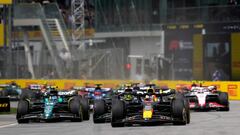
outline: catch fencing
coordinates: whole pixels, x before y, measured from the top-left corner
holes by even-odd
[[[7,50],[1,50],[0,57],[0,78],[3,79],[12,79],[10,78],[18,79],[79,79],[125,79],[124,58],[124,53],[122,49],[92,49],[84,50],[72,49],[70,56],[70,59],[65,59],[65,54],[63,53],[58,56],[60,60],[57,62],[60,62],[62,72],[64,76],[61,78],[57,74],[55,65],[48,50],[43,48],[38,51],[33,51],[30,46],[33,71],[35,78],[33,76],[29,69],[29,64],[27,55],[23,48],[19,47],[17,49]]]

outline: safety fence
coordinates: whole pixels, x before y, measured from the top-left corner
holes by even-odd
[[[66,55],[63,53],[59,54],[59,62],[61,66],[61,71],[63,74],[64,78],[71,79],[125,79],[124,58],[124,53],[122,49],[92,49],[84,50],[72,49],[72,60],[65,59]],[[63,79],[59,77],[56,71],[56,67],[54,64],[53,59],[50,54],[49,51],[44,48],[35,51],[31,49],[32,65],[29,65],[26,55],[27,54],[23,47],[18,47],[17,49],[9,50],[0,50],[0,79],[32,79],[34,73],[34,79]],[[33,66],[33,71],[34,72],[30,73],[29,66]]]

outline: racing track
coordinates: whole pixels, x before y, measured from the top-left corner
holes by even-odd
[[[175,126],[167,124],[156,126],[141,126],[118,128],[112,128],[109,123],[103,124],[93,124],[92,120],[79,123],[64,122],[56,123],[36,123],[24,124],[20,125],[16,124],[15,117],[14,115],[0,115],[0,135],[209,135],[240,135],[240,101],[232,101],[230,107],[230,112],[214,112],[216,111],[208,112],[191,112],[191,123],[186,126]],[[6,125],[10,123],[12,125]]]

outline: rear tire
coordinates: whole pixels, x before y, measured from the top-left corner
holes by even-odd
[[[83,119],[82,107],[79,99],[76,95],[74,98],[73,96],[73,99],[69,102],[69,106],[70,112],[76,115],[76,118],[75,118],[70,121],[75,122],[81,122]]]
[[[34,92],[30,90],[26,89],[27,90],[22,90],[22,92],[20,96],[20,100],[24,100],[29,99],[34,97]]]
[[[106,113],[105,108],[105,102],[102,100],[95,100],[94,102],[93,117],[93,122],[96,123],[104,123],[105,121],[105,119],[98,119],[98,117],[105,114]]]
[[[190,111],[189,102],[187,98],[185,98],[184,101],[184,105],[186,109],[187,120],[187,124],[191,123],[190,122],[191,116],[190,115]]]
[[[124,119],[125,115],[124,111],[125,112],[124,108],[125,110],[124,102],[120,100],[117,99],[113,102],[112,107],[112,115],[111,126],[114,127],[124,127],[124,122],[121,122],[122,119]]]
[[[83,120],[89,120],[90,116],[90,110],[89,103],[87,98],[82,98],[81,101],[82,108],[83,114]]]
[[[2,90],[1,93],[2,96],[7,97],[8,95],[8,91],[6,90]]]
[[[19,124],[22,123],[27,123],[30,121],[26,119],[21,119],[21,117],[27,114],[28,114],[29,108],[29,106],[28,101],[24,100],[20,100],[18,103],[17,114],[16,113],[16,118]]]

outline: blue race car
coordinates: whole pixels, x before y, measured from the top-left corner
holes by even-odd
[[[88,92],[88,99],[93,100],[103,99],[109,96],[110,91],[111,93],[111,88],[103,88],[102,89],[101,84],[96,84],[96,87],[94,88],[86,88],[86,89]]]
[[[111,118],[111,108],[113,92],[111,88],[106,88],[96,87],[94,92],[93,109],[93,122],[95,123],[99,123],[110,122]]]

